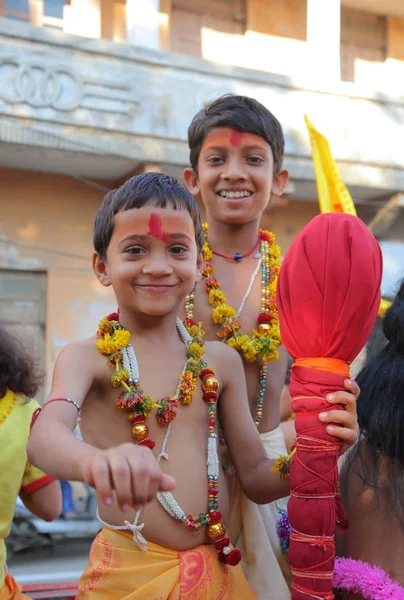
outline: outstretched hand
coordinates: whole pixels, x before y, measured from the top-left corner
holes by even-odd
[[[114,490],[120,510],[127,513],[131,508],[137,510],[153,499],[158,491],[172,491],[175,486],[175,480],[170,476],[163,473],[150,449],[130,443],[126,443],[112,448],[95,453],[85,459],[82,465],[82,475],[85,482],[96,490],[105,505],[110,507],[113,503],[113,490]]]
[[[356,401],[360,394],[360,390],[356,382],[346,378],[344,385],[347,391],[339,391],[331,393],[326,396],[326,400],[331,404],[344,406],[344,410],[329,410],[319,414],[319,419],[324,423],[331,423],[326,428],[327,432],[343,441],[340,453],[344,453],[347,449],[356,443],[358,438],[359,430],[357,419],[357,414]]]

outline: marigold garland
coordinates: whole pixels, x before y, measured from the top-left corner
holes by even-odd
[[[258,426],[261,419],[266,380],[266,364],[279,358],[278,347],[281,343],[278,314],[276,303],[276,288],[281,263],[280,248],[276,243],[274,234],[265,230],[259,230],[260,251],[262,263],[261,270],[261,308],[257,320],[257,325],[251,336],[240,331],[241,325],[235,309],[226,303],[226,296],[214,275],[215,269],[211,262],[213,254],[208,241],[208,226],[205,222],[203,226],[205,241],[202,249],[205,263],[202,272],[202,276],[204,280],[204,289],[208,296],[209,303],[212,307],[212,321],[219,326],[216,334],[237,351],[248,362],[258,362],[261,366],[258,399],[255,421]],[[193,315],[195,292],[194,290],[186,297],[186,318],[184,322],[191,334],[189,325],[194,326]]]
[[[175,419],[179,404],[188,405],[192,403],[198,377],[204,365],[202,358],[204,352],[203,345],[203,332],[197,324],[189,325],[188,330],[193,340],[188,346],[188,358],[183,372],[180,376],[177,391],[173,398],[166,396],[158,402],[154,402],[150,395],[145,395],[138,382],[132,380],[129,371],[124,368],[122,350],[130,344],[130,332],[120,325],[118,313],[112,313],[100,321],[97,336],[97,346],[99,351],[108,357],[108,364],[114,371],[111,377],[111,382],[114,387],[123,389],[116,401],[116,405],[121,408],[131,410],[128,419],[132,425],[132,435],[138,444],[154,448],[155,442],[149,438],[149,432],[145,421],[155,408],[157,422],[164,427]]]

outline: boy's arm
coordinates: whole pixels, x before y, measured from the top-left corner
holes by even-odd
[[[76,438],[73,432],[76,426],[77,410],[72,403],[61,401],[45,404],[32,429],[28,447],[28,455],[31,462],[50,475],[60,480],[83,481],[94,487],[106,506],[113,505],[113,489],[121,510],[127,512],[131,506],[138,508],[153,499],[157,491],[171,491],[176,485],[172,477],[162,473],[151,451],[133,443],[127,443],[105,450],[101,450]],[[94,375],[94,356],[83,342],[67,346],[59,355],[55,368],[50,398],[68,398],[81,406],[93,383]]]
[[[52,521],[60,515],[62,511],[62,496],[60,482],[53,480],[52,482],[30,494],[27,493],[22,490],[20,492],[20,497],[27,509],[36,516],[46,521]]]
[[[252,501],[258,504],[265,504],[286,496],[290,493],[289,483],[281,481],[279,475],[270,471],[276,462],[268,458],[251,415],[248,404],[246,383],[242,361],[236,351],[224,345],[216,346],[217,359],[220,369],[223,386],[219,402],[220,419],[223,429],[226,442],[236,469],[237,474],[244,492]]]
[[[35,465],[51,476],[61,480],[83,480],[82,463],[87,458],[101,451],[77,439],[73,433],[76,426],[77,416],[77,409],[72,403],[61,401],[59,402],[45,403],[32,428],[28,445],[28,452],[29,460]],[[86,346],[79,344],[72,344],[65,347],[61,352],[56,362],[50,395],[50,399],[59,398],[69,398],[80,406],[90,389],[93,382],[93,367],[90,363]]]

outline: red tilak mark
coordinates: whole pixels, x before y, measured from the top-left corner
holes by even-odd
[[[242,141],[243,133],[239,131],[235,130],[231,130],[230,141],[231,146],[236,147],[240,146]]]
[[[167,237],[164,233],[162,228],[162,224],[160,215],[155,213],[151,213],[149,220],[149,231],[147,235],[150,235],[164,242],[168,241]]]

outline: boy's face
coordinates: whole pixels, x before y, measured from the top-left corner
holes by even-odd
[[[192,218],[186,209],[160,208],[146,206],[138,209],[131,209],[117,214],[114,218],[114,230],[108,247],[106,261],[96,253],[93,258],[93,268],[100,282],[105,286],[112,285],[121,311],[152,316],[163,316],[171,312],[178,313],[186,295],[200,277],[201,258],[198,254]]]
[[[184,171],[184,177],[188,190],[195,196],[200,196],[210,217],[219,221],[236,224],[248,223],[259,218],[269,203],[272,194],[281,196],[286,186],[288,176],[287,171],[281,171],[273,178],[273,156],[271,148],[265,140],[257,135],[242,132],[226,127],[220,127],[210,131],[203,143],[198,162],[198,173],[189,168]]]

